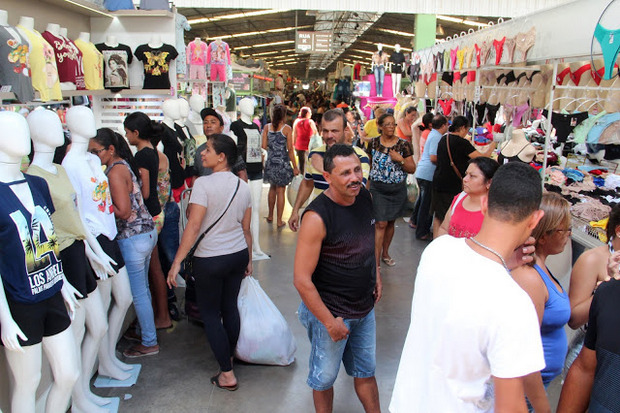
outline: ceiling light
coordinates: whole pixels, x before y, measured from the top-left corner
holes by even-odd
[[[234,19],[248,17],[258,16],[270,14],[284,13],[290,10],[281,10],[269,9],[267,10],[261,10],[250,12],[244,12],[226,15],[218,15],[211,17],[207,17],[188,20],[189,25],[195,24],[218,21],[223,20]]]
[[[376,28],[375,30],[397,35],[407,37],[414,37],[415,35],[416,34],[406,32],[389,29],[383,28]]]
[[[449,16],[438,15],[435,17],[439,20],[448,21],[467,25],[477,27],[485,27],[489,26],[489,24],[468,20],[462,18],[458,18]]]
[[[437,27],[436,32],[436,36],[444,36],[445,34],[445,32],[441,24],[440,23]]]
[[[249,46],[245,46],[235,47],[234,49],[235,51],[239,50],[243,50],[253,48],[265,47],[278,45],[295,43],[295,41],[293,40],[286,40],[288,41],[271,42],[273,43],[258,44]]]

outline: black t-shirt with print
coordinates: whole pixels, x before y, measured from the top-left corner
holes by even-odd
[[[129,64],[133,61],[133,56],[130,47],[123,44],[119,44],[114,47],[109,46],[104,43],[99,43],[94,46],[103,54],[104,60],[104,87],[113,91],[116,92],[130,87],[129,72]]]
[[[158,48],[153,48],[146,44],[138,46],[134,53],[137,59],[143,62],[145,75],[143,89],[168,89],[171,87],[169,75],[170,62],[178,57],[178,52],[172,45],[164,44]]]

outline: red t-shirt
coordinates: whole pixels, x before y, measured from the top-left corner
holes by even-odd
[[[295,124],[295,128],[296,138],[294,147],[298,150],[308,150],[309,142],[312,136],[313,132],[310,123],[310,119],[303,119]]]
[[[427,129],[423,130],[425,131],[422,131],[419,143],[420,145],[420,159],[423,153],[425,144],[429,134],[431,130]]]
[[[51,45],[54,50],[60,82],[66,82],[75,83],[77,90],[86,90],[83,69],[83,57],[82,53],[72,40],[62,37],[56,37],[51,32],[46,31],[41,34],[46,41]]]
[[[454,199],[450,208],[452,212],[448,233],[448,234],[458,238],[467,238],[475,236],[480,230],[484,216],[481,211],[468,211],[463,206],[463,201],[468,195],[464,192],[460,192]]]

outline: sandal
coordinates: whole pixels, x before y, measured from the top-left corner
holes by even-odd
[[[159,345],[149,346],[145,346],[141,344],[137,344],[127,349],[123,352],[123,356],[127,358],[137,358],[145,356],[149,356],[158,354],[160,350]]]
[[[222,389],[230,391],[236,391],[238,388],[238,383],[234,385],[230,386],[228,386],[220,385],[219,381],[219,377],[221,373],[218,373],[217,375],[210,378],[210,382],[220,389]]]
[[[382,260],[387,266],[391,267],[395,266],[395,261],[390,257],[383,257]]]

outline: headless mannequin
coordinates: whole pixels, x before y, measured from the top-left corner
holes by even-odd
[[[159,48],[163,46],[163,43],[161,39],[161,35],[157,34],[153,34],[148,44],[151,48],[155,49]]]
[[[113,48],[118,46],[119,44],[118,40],[117,40],[116,36],[110,35],[106,37],[105,44],[106,45]]]
[[[71,327],[52,336],[43,337],[42,342],[24,347],[18,342],[18,337],[24,340],[28,339],[14,320],[8,304],[2,278],[0,274],[0,323],[2,327],[2,341],[5,347],[5,355],[14,380],[11,397],[11,412],[35,412],[36,390],[40,382],[42,363],[42,352],[44,351],[53,371],[54,380],[47,398],[45,412],[66,411],[72,389],[77,379],[79,369],[77,351]],[[30,140],[27,122],[22,116],[14,112],[0,112],[0,127],[3,132],[0,136],[0,182],[12,182],[25,179],[20,170],[22,157],[30,153]],[[35,206],[32,193],[27,182],[10,186],[14,193],[30,213],[34,212]],[[74,295],[75,289],[63,279],[62,295],[72,316],[77,303]]]
[[[506,158],[517,156],[522,162],[527,163],[531,162],[536,154],[536,150],[527,139],[522,129],[513,129],[511,138],[500,148],[500,153]]]
[[[402,76],[402,71],[404,70],[403,65],[404,64],[399,64],[401,67],[401,71],[400,73],[396,73],[394,72],[394,68],[392,68],[391,81],[392,79],[392,88],[394,96],[395,96],[400,93],[400,88]],[[396,53],[400,53],[400,45],[396,43],[394,48]]]
[[[175,122],[179,125],[185,128],[187,127],[186,122],[188,118],[190,112],[190,108],[189,104],[187,100],[183,98],[179,98],[178,100],[179,112],[180,117]]]
[[[108,410],[100,408],[97,402],[108,401],[92,394],[90,390],[90,376],[96,361],[97,353],[108,328],[102,299],[99,290],[95,289],[79,302],[80,306],[77,310],[72,325],[78,353],[81,349],[81,373],[72,393],[72,412],[99,412],[104,413]],[[56,113],[48,110],[36,110],[27,117],[35,152],[34,158],[31,164],[55,175],[62,166],[53,164],[54,150],[65,143],[61,121]],[[110,259],[101,248],[97,240],[88,231],[84,230],[87,236],[85,243],[87,256],[94,266],[105,267],[108,272],[115,272],[109,263]],[[70,193],[74,192],[73,187],[65,189]]]
[[[0,10],[0,25],[3,26],[8,26],[8,15],[7,11],[3,10]]]
[[[202,144],[206,139],[204,135],[202,124],[202,120],[200,116],[200,112],[205,106],[205,101],[202,96],[197,94],[193,94],[189,99],[189,105],[191,109],[186,124],[190,129],[190,131],[195,138],[198,145]]]
[[[60,30],[60,36],[67,38],[68,34],[68,29],[65,27],[61,27]]]
[[[603,67],[604,63],[602,59],[594,61],[594,66],[592,66],[588,80],[587,86],[594,89],[585,91],[585,96],[589,98],[587,101],[579,103],[577,110],[580,111],[586,111],[594,113],[599,113],[605,109],[605,102],[608,101],[608,96],[610,92],[607,90],[599,90],[598,87],[605,88],[611,87],[616,76],[609,80],[604,80],[597,74],[593,72],[596,69]],[[600,81],[599,85],[596,81]]]
[[[251,224],[253,260],[269,259],[269,255],[263,252],[260,246],[260,242],[259,238],[260,234],[260,204],[262,196],[262,179],[248,180],[249,186],[250,186],[252,205]],[[244,98],[239,101],[238,107],[240,114],[240,120],[247,124],[252,124],[252,117],[254,113],[254,104],[252,100],[248,98]]]
[[[620,111],[620,79],[617,75],[614,79],[607,81],[603,80],[601,83],[601,87],[603,84],[603,82],[610,82],[610,85],[606,87],[611,87],[616,90],[610,90],[607,95],[607,98],[604,104],[604,109],[609,113],[617,112]]]
[[[83,41],[87,43],[90,43],[90,33],[86,32],[80,32],[79,36],[78,38]]]
[[[117,359],[115,349],[127,311],[132,302],[132,297],[126,267],[121,267],[117,274],[106,279],[100,278],[97,283],[102,299],[105,312],[108,316],[108,331],[102,342],[98,353],[99,357],[99,374],[119,380],[125,380],[132,375],[129,371],[133,368]],[[93,112],[85,106],[74,106],[66,112],[66,123],[71,134],[71,147],[67,156],[71,156],[71,162],[82,163],[84,168],[90,169],[93,173],[101,171],[101,165],[97,158],[87,156],[87,152],[89,140],[96,135],[96,130]],[[99,277],[100,271],[95,266],[95,271]],[[110,305],[112,296],[114,297],[114,304]],[[89,179],[89,176],[83,176],[82,179]],[[96,236],[100,234],[92,234]]]
[[[162,122],[172,129],[174,130],[174,125],[175,121],[180,120],[181,117],[179,104],[177,99],[167,99],[162,103],[163,120]]]
[[[542,108],[546,106],[546,84],[544,76],[542,72],[538,72],[531,76],[530,87],[534,89],[534,91],[532,94],[532,99],[531,106],[535,108]]]
[[[383,93],[385,69],[385,65],[390,57],[383,50],[383,46],[380,42],[377,46],[377,51],[373,54],[372,59],[372,64],[375,78],[376,92],[376,96],[382,97]]]
[[[63,37],[60,26],[58,24],[50,23],[47,26],[46,31],[59,38]],[[77,88],[75,84],[71,82],[61,82],[60,84],[61,90],[76,90]]]
[[[32,17],[22,16],[21,15],[18,25],[23,26],[25,29],[32,30],[30,31],[34,30],[34,20]]]

